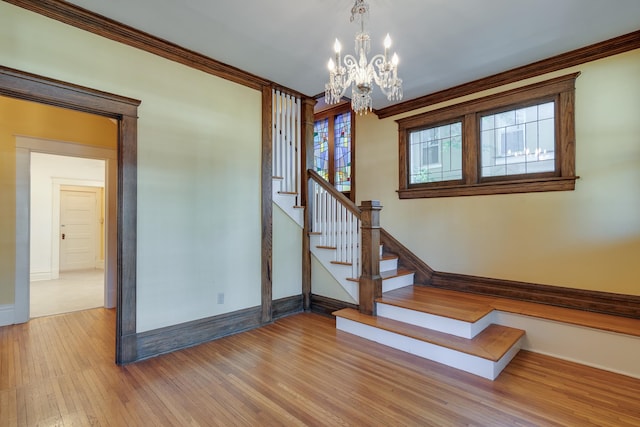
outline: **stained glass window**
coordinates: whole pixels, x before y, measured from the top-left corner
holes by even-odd
[[[354,173],[352,160],[354,145],[352,139],[353,130],[351,110],[347,108],[320,113],[314,123],[314,170],[339,191],[351,198],[354,194],[352,174]]]
[[[335,181],[334,185],[338,191],[347,192],[351,190],[351,112],[346,112],[335,117],[334,124],[335,174]]]
[[[325,180],[329,180],[329,136],[328,132],[329,126],[329,120],[327,117],[326,119],[315,121],[314,126],[314,167],[316,172],[322,176]]]

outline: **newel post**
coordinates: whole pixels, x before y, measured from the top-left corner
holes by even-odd
[[[361,211],[361,228],[362,232],[361,237],[361,252],[362,272],[359,281],[359,309],[361,313],[372,315],[376,315],[375,304],[375,299],[381,297],[382,293],[382,279],[380,275],[380,212],[383,206],[376,199],[371,201],[363,201],[360,207]]]

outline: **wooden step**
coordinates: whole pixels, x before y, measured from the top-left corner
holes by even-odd
[[[409,275],[414,273],[414,271],[400,268],[400,269],[391,270],[380,272],[380,275],[383,280]],[[347,280],[357,282],[360,280],[357,278],[347,278]]]
[[[491,361],[496,362],[504,356],[524,335],[526,331],[494,324],[490,325],[482,332],[472,339],[467,339],[390,319],[366,315],[352,309],[343,309],[333,313],[334,316],[350,320],[411,338]]]
[[[385,293],[379,301],[391,304],[400,305],[420,311],[428,312],[436,305],[440,315],[455,318],[463,318],[472,319],[483,313],[481,307],[489,307],[495,310],[554,321],[633,336],[640,337],[640,319],[628,318],[536,303],[485,295],[481,295],[424,286],[417,285],[399,289]],[[475,305],[478,310],[477,315],[466,315],[457,313],[457,308],[465,305],[471,311]],[[454,307],[447,309],[447,305]],[[412,297],[414,302],[409,302]]]
[[[443,317],[473,323],[478,321],[495,309],[486,301],[478,300],[473,298],[466,298],[464,294],[452,298],[451,295],[439,295],[438,290],[420,286],[408,286],[384,293],[382,297],[377,299],[376,302]]]

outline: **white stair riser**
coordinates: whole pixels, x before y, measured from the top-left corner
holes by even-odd
[[[410,324],[469,339],[474,337],[492,323],[495,323],[493,317],[493,311],[474,323],[449,318],[382,303],[377,303],[377,315]]]
[[[398,260],[397,258],[391,258],[393,259],[380,260],[380,270],[381,272],[388,271],[397,270]]]
[[[382,293],[386,292],[410,285],[414,284],[414,273],[383,279],[382,288]]]
[[[446,348],[405,336],[346,319],[337,317],[336,322],[337,329],[341,330],[384,345],[458,369],[489,379],[494,380],[520,349],[521,339],[500,359],[496,362]]]

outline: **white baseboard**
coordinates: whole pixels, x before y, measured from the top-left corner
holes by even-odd
[[[15,323],[14,308],[14,304],[8,305],[0,305],[0,326],[4,326],[11,325]]]
[[[38,281],[53,280],[53,276],[52,272],[41,272],[39,273],[30,273],[30,281]]]

